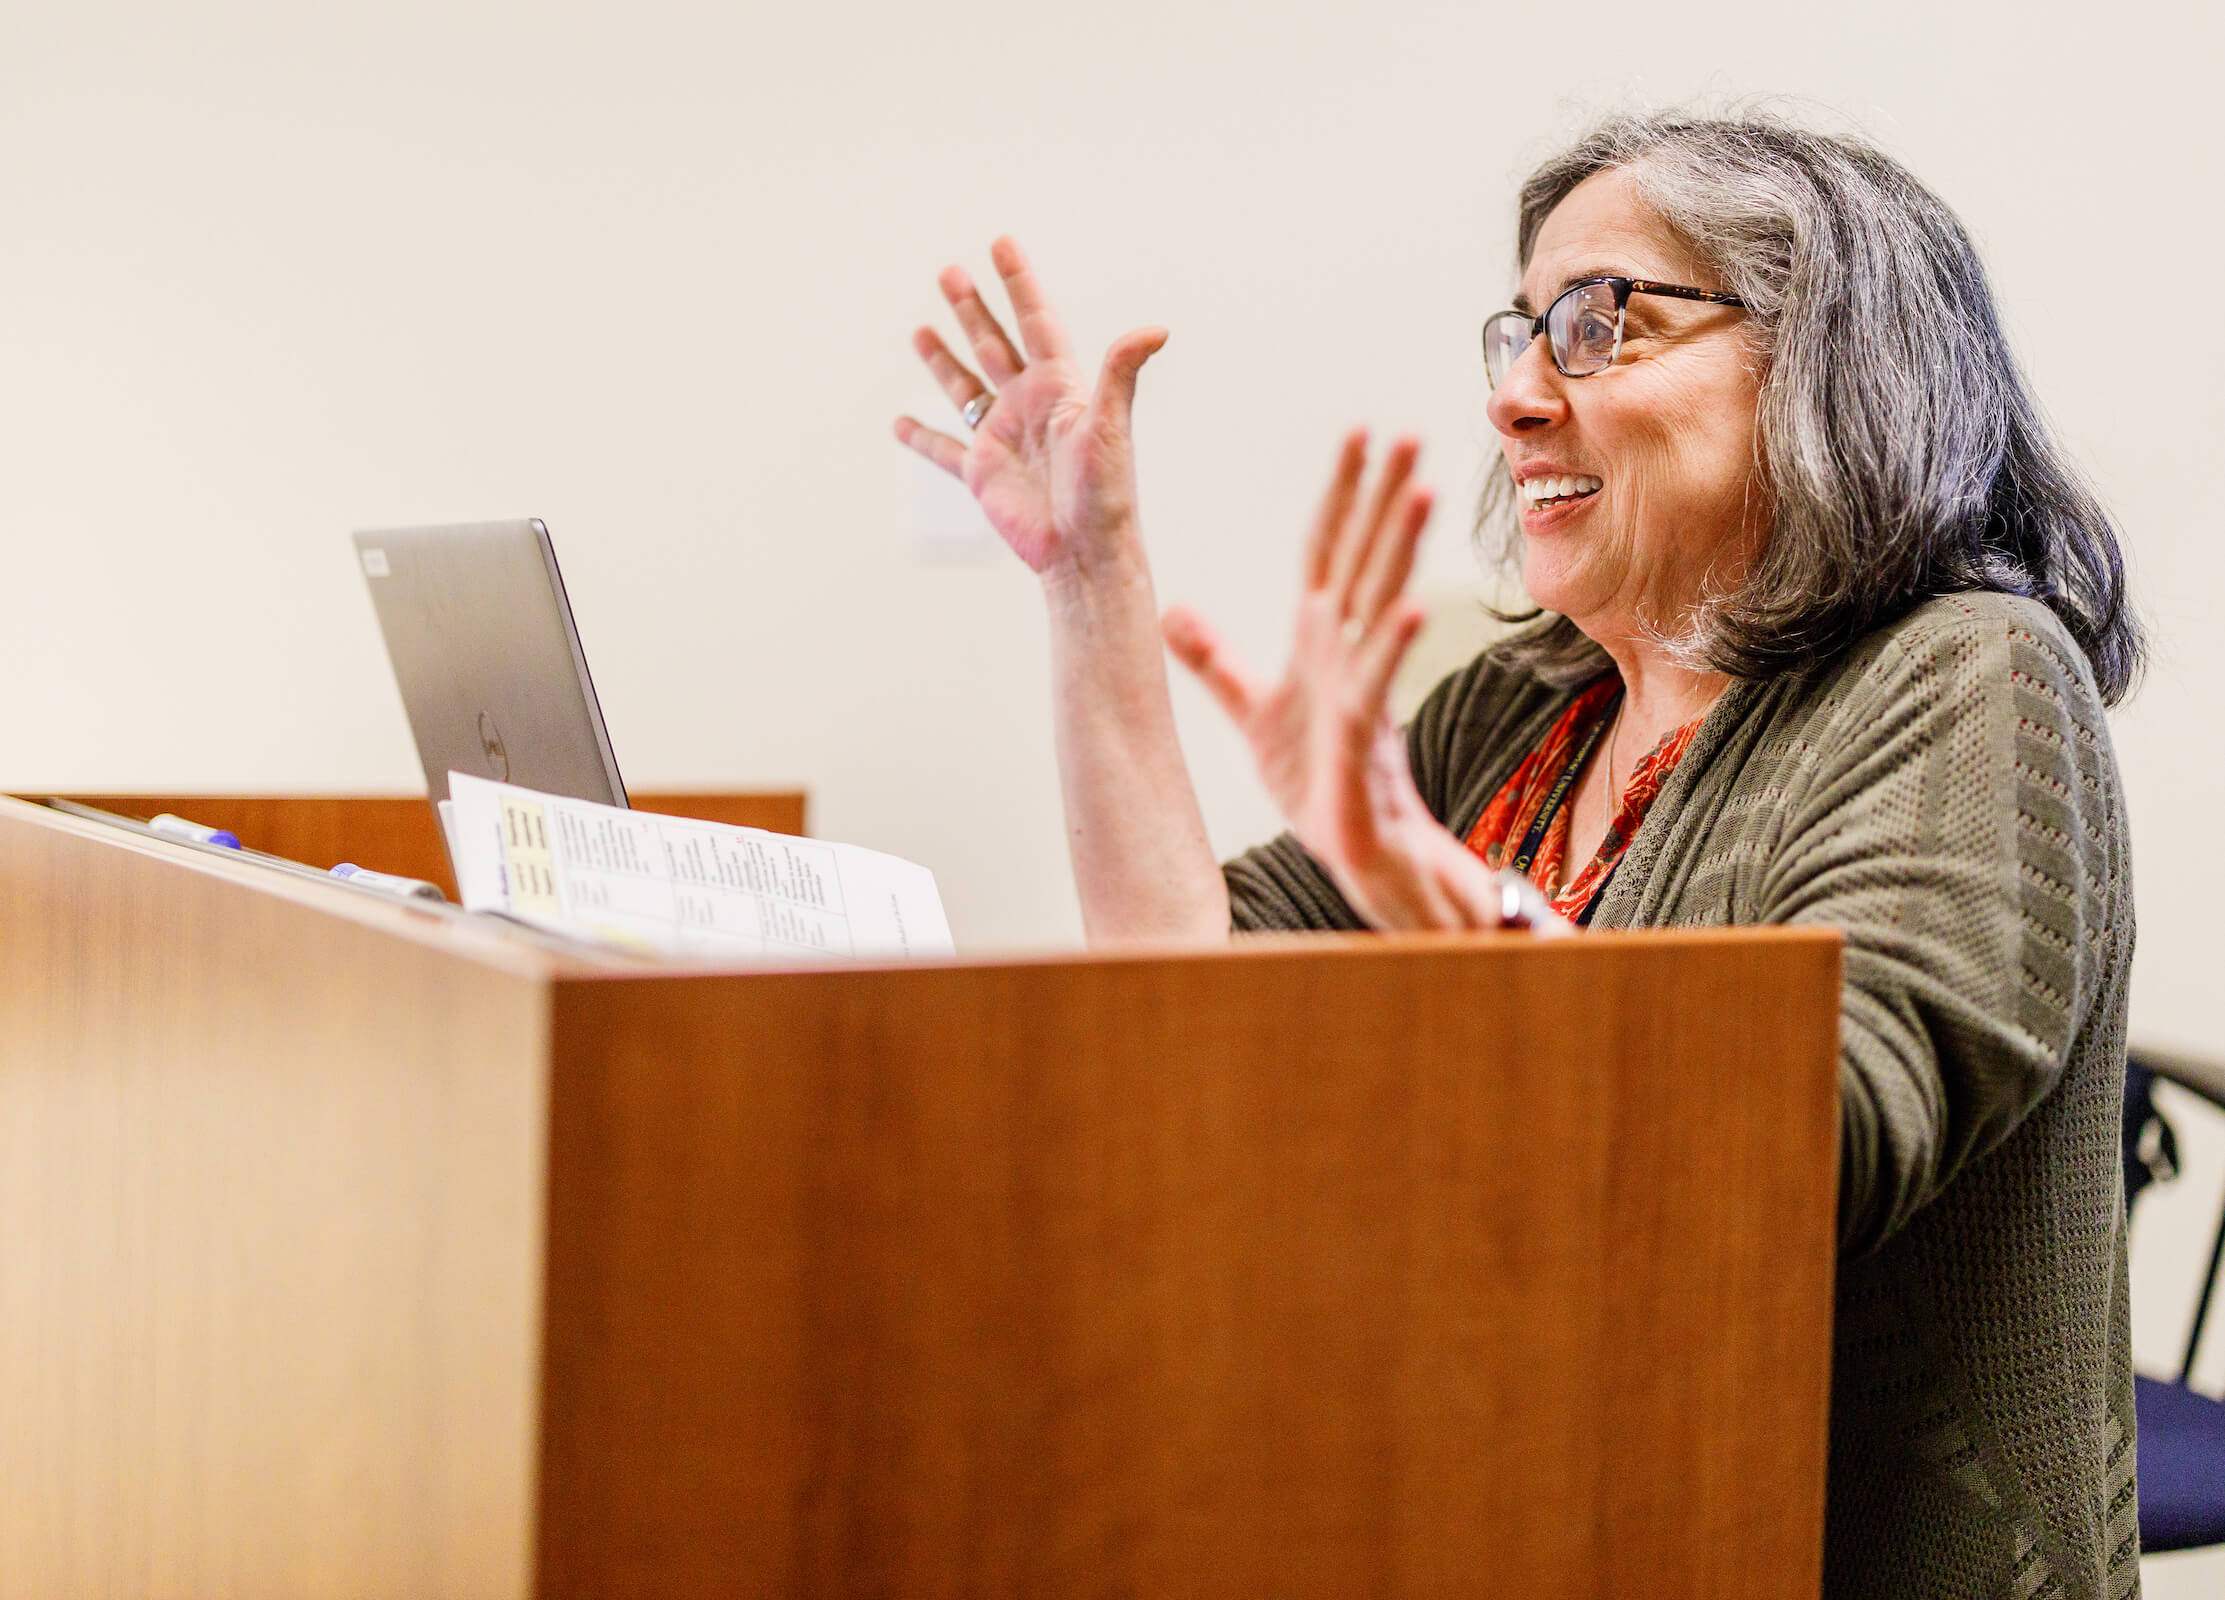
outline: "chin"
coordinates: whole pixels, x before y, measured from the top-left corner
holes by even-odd
[[[1523,589],[1531,604],[1553,613],[1570,616],[1573,607],[1581,607],[1582,587],[1562,563],[1537,561],[1525,558],[1522,570]]]
[[[1613,609],[1633,580],[1632,544],[1621,529],[1608,525],[1597,527],[1550,529],[1541,534],[1527,533],[1524,541],[1521,568],[1523,587],[1532,605],[1575,620]]]

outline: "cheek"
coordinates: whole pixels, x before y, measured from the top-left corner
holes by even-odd
[[[1657,381],[1648,393],[1616,398],[1631,402],[1600,418],[1603,441],[1618,440],[1617,465],[1628,467],[1650,501],[1675,508],[1684,517],[1714,509],[1739,514],[1754,476],[1755,391],[1742,373],[1699,373],[1682,380]]]

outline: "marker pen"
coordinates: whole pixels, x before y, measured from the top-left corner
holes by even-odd
[[[446,895],[436,883],[364,869],[351,863],[341,863],[330,869],[330,876],[361,886],[401,897],[445,902]]]
[[[149,819],[147,826],[156,833],[175,838],[237,850],[241,848],[241,842],[235,833],[193,822],[173,814],[163,813]]]

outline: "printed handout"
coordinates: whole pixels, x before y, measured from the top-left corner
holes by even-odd
[[[451,772],[451,842],[463,904],[470,910],[498,912],[559,933],[664,954],[718,958],[761,956],[774,962],[937,957],[954,951],[932,872],[916,864],[864,848],[722,824],[659,815],[556,796]]]

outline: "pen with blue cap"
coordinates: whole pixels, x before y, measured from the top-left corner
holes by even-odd
[[[147,823],[148,828],[157,833],[168,837],[236,850],[241,849],[241,841],[234,832],[197,823],[169,813],[163,813],[150,818]]]
[[[438,885],[428,881],[374,871],[343,862],[330,869],[330,876],[356,886],[403,898],[446,902],[446,895]]]

